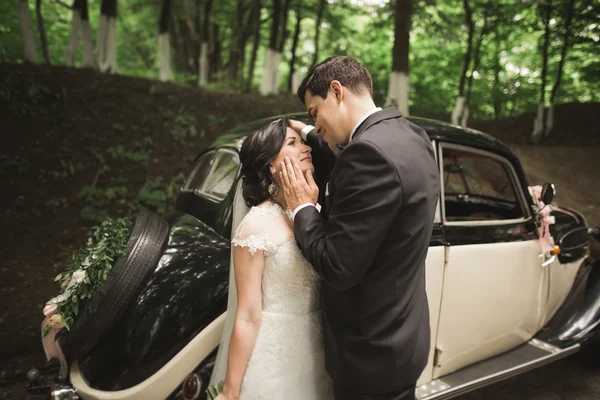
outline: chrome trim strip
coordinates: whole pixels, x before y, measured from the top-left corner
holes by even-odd
[[[461,221],[445,222],[444,225],[447,226],[497,226],[514,224],[519,223],[524,223],[530,221],[531,217],[526,218],[522,218],[506,220],[492,220],[470,221]]]
[[[416,389],[416,400],[446,400],[509,378],[544,365],[575,353],[579,351],[580,345],[578,344],[562,349],[556,347],[536,339],[533,339],[526,344],[534,346],[549,352],[549,354],[531,361],[508,369],[503,371],[480,378],[454,387],[449,387],[449,385],[443,381],[443,377],[421,386]],[[438,387],[442,387],[447,386],[447,388],[433,392],[428,386],[434,385]],[[424,397],[418,397],[423,393]]]

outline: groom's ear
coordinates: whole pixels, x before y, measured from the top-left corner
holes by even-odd
[[[332,93],[333,97],[335,98],[337,103],[341,102],[343,98],[343,87],[339,81],[335,80],[334,80],[330,83],[330,87],[329,89]]]

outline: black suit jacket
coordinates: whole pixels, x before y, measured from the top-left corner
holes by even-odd
[[[433,148],[426,132],[402,117],[396,109],[385,109],[371,115],[359,126],[351,142],[340,154],[329,176],[329,196],[325,205],[329,212],[328,219],[323,218],[314,207],[307,207],[296,213],[294,230],[297,241],[304,254],[322,279],[321,297],[327,369],[336,385],[358,393],[380,394],[398,391],[415,383],[427,362],[430,344],[429,314],[425,286],[425,264],[439,192],[439,174]]]

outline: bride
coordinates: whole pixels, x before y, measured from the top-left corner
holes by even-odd
[[[235,234],[232,240],[232,268],[227,318],[212,378],[211,384],[224,380],[223,390],[217,400],[251,400],[255,399],[318,400],[333,398],[332,383],[325,369],[319,302],[319,277],[303,256],[294,239],[293,223],[280,187],[279,167],[286,156],[300,161],[303,172],[314,171],[311,155],[311,149],[289,125],[288,119],[280,119],[248,137],[243,143],[240,154],[242,174],[234,202],[234,216],[233,227]],[[235,227],[245,209],[242,200],[250,208],[237,228]]]

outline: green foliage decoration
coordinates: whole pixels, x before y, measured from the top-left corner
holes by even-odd
[[[80,312],[84,309],[99,287],[106,279],[117,259],[124,255],[127,242],[131,232],[131,220],[127,218],[114,219],[106,218],[99,226],[95,226],[91,229],[88,241],[85,247],[74,252],[69,266],[66,272],[61,273],[55,277],[55,281],[60,283],[61,290],[56,315],[60,316],[63,325],[68,331],[72,327]],[[47,334],[49,327],[43,334]]]

